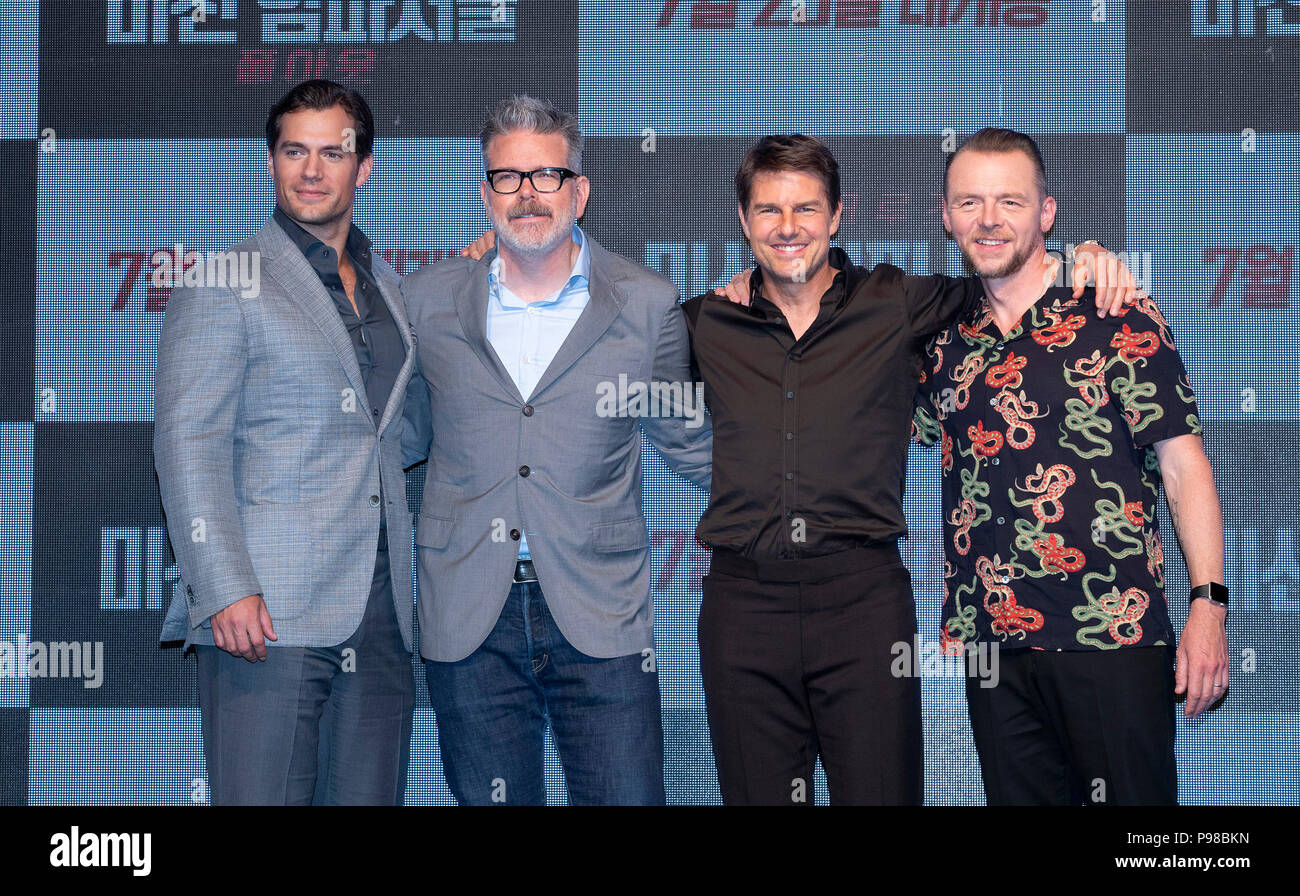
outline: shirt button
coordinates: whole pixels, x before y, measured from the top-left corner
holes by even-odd
[[[794,433],[792,432],[787,432],[786,435],[786,439],[791,441],[794,437]]]
[[[524,465],[519,468],[519,475],[526,478],[529,476],[531,471],[529,466]]]
[[[794,395],[794,391],[788,391],[786,394],[787,399],[793,399]]]
[[[530,405],[526,405],[522,408],[522,412],[524,416],[529,417],[533,416],[534,412],[534,407]]]
[[[1000,459],[996,457],[993,457],[991,463],[995,466],[1000,464]]]
[[[792,472],[787,472],[785,478],[788,480],[793,480],[794,478],[794,473]]]
[[[1001,516],[997,518],[997,524],[1002,526],[1005,522],[1005,518]]]
[[[999,351],[1005,348],[1004,343],[1000,342],[998,342],[995,347]]]
[[[510,534],[511,539],[516,541],[520,540],[521,536],[520,530],[516,529],[511,529],[509,534]]]
[[[990,398],[989,401],[990,406],[996,406],[997,402],[996,398]]]
[[[380,411],[378,408],[374,408],[373,413],[375,417],[379,417],[380,415]]]
[[[372,507],[376,507],[380,505],[380,499],[378,495],[371,495],[369,498],[369,502]]]
[[[1000,580],[1003,584],[1006,584],[1010,582],[1010,578],[1007,576],[1002,576]]]

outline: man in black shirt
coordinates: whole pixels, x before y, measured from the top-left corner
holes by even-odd
[[[700,662],[712,742],[725,803],[812,804],[812,769],[820,753],[834,803],[919,804],[923,795],[920,682],[891,674],[892,645],[912,643],[917,627],[909,573],[900,560],[896,540],[907,532],[902,506],[912,405],[924,343],[983,295],[978,279],[907,275],[889,264],[863,270],[830,245],[841,212],[838,165],[824,144],[803,135],[764,137],[749,152],[736,175],[740,221],[759,265],[750,282],[748,307],[707,293],[684,304],[694,357],[714,426],[713,489],[696,535],[714,551],[699,618]]]

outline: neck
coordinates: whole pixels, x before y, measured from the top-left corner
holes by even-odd
[[[543,299],[559,290],[568,280],[581,249],[580,245],[569,238],[547,253],[518,253],[499,243],[499,254],[502,262],[501,273],[503,282],[508,285],[512,292],[529,303]]]
[[[1041,245],[1022,266],[1007,276],[998,278],[982,277],[981,281],[995,320],[1003,333],[1009,332],[1016,324],[1027,310],[1035,304],[1055,281],[1059,262],[1046,254],[1045,246]]]
[[[838,271],[828,263],[824,264],[813,278],[803,282],[794,282],[775,278],[765,274],[762,284],[763,295],[780,309],[788,317],[795,315],[815,314],[819,306],[821,298],[830,287]]]
[[[327,246],[334,250],[341,263],[345,256],[347,239],[351,228],[350,208],[347,213],[329,221],[317,223],[304,222],[296,219],[289,215],[300,227]]]

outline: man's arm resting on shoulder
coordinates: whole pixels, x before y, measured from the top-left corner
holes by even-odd
[[[235,497],[233,457],[234,427],[247,366],[246,333],[237,297],[232,290],[212,288],[178,289],[172,293],[164,320],[156,371],[154,453],[161,495],[177,560],[193,597],[189,612],[192,627],[211,617],[216,645],[248,660],[265,658],[264,638],[276,639],[249,555]]]
[[[1211,468],[1199,435],[1186,434],[1155,443],[1168,506],[1185,559],[1192,586],[1224,582],[1224,545],[1221,508]],[[1226,634],[1226,611],[1204,599],[1190,601],[1188,618],[1178,645],[1177,658],[1176,691],[1186,693],[1185,716],[1191,720],[1219,699],[1229,683],[1229,667]]]
[[[653,384],[661,385],[661,397],[672,395],[672,408],[665,410],[661,402],[659,416],[646,415],[640,418],[642,427],[651,442],[676,472],[708,491],[711,483],[712,431],[691,372],[690,341],[682,308],[674,301],[663,318],[657,343],[652,378]]]

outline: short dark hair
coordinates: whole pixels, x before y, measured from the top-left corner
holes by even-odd
[[[356,91],[330,80],[322,79],[312,79],[303,82],[292,89],[271,108],[266,123],[266,135],[268,150],[274,151],[280,135],[281,119],[286,114],[306,109],[324,110],[339,106],[352,118],[356,140],[355,144],[358,160],[363,160],[371,156],[374,137],[374,117],[365,99]]]
[[[814,175],[821,179],[833,213],[841,199],[839,166],[830,150],[816,138],[797,133],[781,135],[769,135],[761,138],[748,150],[735,175],[735,187],[738,200],[742,209],[748,209],[754,177],[758,172],[796,171]]]
[[[1048,196],[1046,172],[1042,154],[1035,140],[1028,135],[1018,131],[1003,128],[987,127],[978,131],[960,145],[957,150],[947,157],[944,173],[943,192],[946,198],[948,191],[948,174],[952,164],[958,155],[965,150],[992,153],[1021,151],[1029,156],[1034,166],[1038,186],[1043,196]]]

